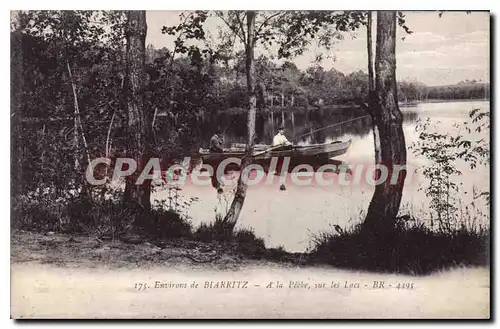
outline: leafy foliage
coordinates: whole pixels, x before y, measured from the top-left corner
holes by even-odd
[[[462,160],[473,169],[480,165],[489,166],[490,157],[489,152],[489,142],[478,134],[490,128],[489,112],[479,109],[472,109],[470,113],[470,122],[466,121],[461,125],[455,125],[458,131],[455,135],[448,133],[441,133],[436,129],[432,129],[430,119],[418,123],[416,129],[418,133],[418,141],[411,146],[414,154],[424,157],[431,162],[423,167],[422,174],[427,178],[428,184],[424,189],[430,200],[429,207],[437,218],[437,222],[441,230],[448,232],[456,229],[464,224],[463,218],[460,213],[461,196],[462,190],[460,185],[456,183],[457,179],[462,173],[458,166],[457,161]],[[478,194],[474,188],[473,193],[474,200],[483,196],[487,203],[490,204],[489,191],[480,191]],[[466,129],[467,134],[462,134],[460,128]],[[467,219],[472,214],[466,214]],[[475,201],[470,204],[473,208]],[[476,136],[470,133],[477,132]],[[437,121],[436,125],[441,124]],[[487,216],[481,213],[480,215]]]

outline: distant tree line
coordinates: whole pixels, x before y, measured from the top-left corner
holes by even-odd
[[[453,85],[435,86],[427,86],[424,84],[414,81],[402,81],[398,83],[398,97],[400,101],[406,101],[411,102],[415,101],[452,100],[485,99],[489,99],[490,95],[490,84],[474,80],[466,80]]]
[[[339,71],[334,68],[327,70],[319,64],[312,65],[305,70],[300,70],[292,61],[286,61],[282,64],[277,64],[264,54],[255,59],[255,68],[256,80],[263,92],[263,96],[260,101],[268,108],[279,107],[318,107],[332,105],[354,105],[368,98],[368,74],[361,70],[346,74]],[[191,65],[189,57],[181,57],[174,60],[171,67],[177,74],[171,78],[174,80],[167,98],[175,104],[183,100],[182,92],[188,91],[189,96],[201,86],[203,90],[203,94],[210,99],[211,106],[223,110],[230,108],[244,108],[246,95],[245,62],[244,52],[240,52],[225,61],[220,61],[216,63],[203,63],[206,69],[203,76],[203,80],[192,80],[193,74],[197,70]],[[454,85],[438,86],[428,86],[415,80],[398,81],[398,97],[400,102],[408,102],[438,100],[489,99],[489,83],[472,80],[467,80]],[[155,63],[165,58],[171,52],[166,48],[156,49],[150,44],[147,50],[147,59],[149,63]],[[201,84],[195,88],[193,84]]]

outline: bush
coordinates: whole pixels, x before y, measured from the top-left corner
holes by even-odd
[[[484,229],[472,231],[464,227],[454,232],[447,232],[433,231],[422,225],[396,225],[393,230],[388,231],[382,235],[375,235],[365,230],[362,225],[357,225],[347,231],[324,233],[315,237],[311,256],[314,262],[328,263],[335,266],[354,269],[361,269],[379,272],[391,272],[413,274],[428,274],[434,271],[448,268],[454,266],[483,266],[489,264],[489,230]]]
[[[49,231],[53,231],[58,230],[61,226],[61,214],[55,206],[52,209],[41,203],[33,203],[13,202],[12,208],[11,219],[12,227],[26,230]]]
[[[197,229],[192,237],[196,240],[202,241],[203,242],[210,243],[214,241],[219,241],[222,239],[219,239],[215,233],[214,229],[214,225],[213,223],[209,224],[205,223],[202,223]]]
[[[203,223],[199,226],[195,233],[194,232],[193,239],[208,243],[213,242],[230,242],[234,239],[233,228],[228,226],[223,220],[220,214],[217,214],[215,221],[209,224]]]
[[[209,243],[214,242],[230,243],[235,249],[235,251],[254,258],[261,258],[264,254],[266,250],[264,239],[256,237],[254,231],[250,229],[241,229],[233,232],[227,228],[221,216],[217,215],[216,220],[210,224],[202,223],[193,235],[193,239],[200,241]]]
[[[133,227],[144,231],[157,238],[172,238],[191,237],[193,228],[188,220],[172,210],[165,210],[160,207],[156,207],[146,212],[142,209],[124,207],[119,203],[109,200],[105,200],[98,202],[92,202],[85,198],[72,199],[58,202],[42,198],[35,200],[17,200],[13,202],[12,223],[14,228],[29,229],[40,231],[58,231],[70,233],[85,233],[95,235],[101,235],[105,234],[116,236]]]
[[[254,231],[250,229],[243,229],[235,232],[234,236],[234,240],[237,245],[237,251],[245,255],[249,256],[253,258],[260,258],[265,255],[266,249],[265,244],[263,239],[256,237]]]
[[[152,229],[149,233],[154,236],[160,238],[175,238],[192,237],[192,227],[190,222],[179,214],[172,210],[165,210],[156,208],[152,210],[150,214],[143,214],[148,217],[146,219],[152,223]]]

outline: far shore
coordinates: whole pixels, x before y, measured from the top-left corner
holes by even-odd
[[[489,98],[485,99],[483,98],[479,98],[477,99],[429,99],[416,102],[419,103],[441,103],[460,102],[471,102],[486,101],[490,101],[490,99]],[[399,102],[400,106],[404,103]]]
[[[279,106],[275,106],[271,107],[267,106],[263,109],[259,109],[259,113],[284,112],[319,111],[324,110],[328,111],[332,110],[341,112],[354,110],[364,112],[364,109],[358,104],[351,103],[347,104],[333,104],[317,106],[312,105],[308,106],[296,106],[292,107],[288,106],[283,107]],[[488,99],[431,99],[416,101],[411,101],[405,102],[399,101],[399,106],[403,108],[410,107],[415,107],[422,103],[450,103],[467,102],[490,101],[489,97]],[[222,109],[218,111],[218,113],[231,114],[235,114],[246,113],[247,109],[243,108],[234,107],[232,108]],[[157,115],[160,117],[166,114],[161,112]]]

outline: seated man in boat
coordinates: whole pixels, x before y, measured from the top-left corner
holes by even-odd
[[[211,137],[210,142],[210,151],[216,153],[221,153],[223,152],[222,143],[223,145],[223,140],[222,136],[218,136],[220,135],[220,130],[216,130],[218,131]]]
[[[288,140],[284,134],[284,127],[282,126],[280,126],[278,130],[278,134],[273,138],[273,146],[280,146],[278,145],[289,146],[293,144],[289,141]]]

